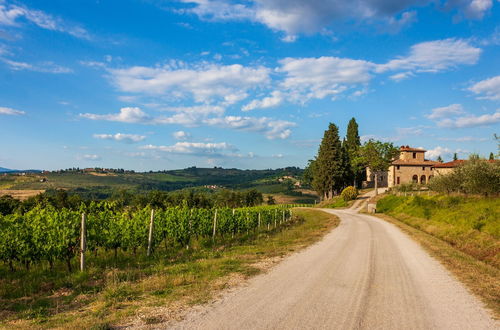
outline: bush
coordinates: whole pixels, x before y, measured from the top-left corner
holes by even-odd
[[[486,196],[494,195],[500,193],[500,162],[489,162],[485,160],[475,159],[471,159],[463,165],[457,168],[451,173],[434,177],[429,183],[429,188],[435,191],[448,194],[454,192],[470,194],[480,194]]]
[[[358,195],[358,191],[355,187],[351,186],[347,186],[341,193],[341,196],[343,200],[347,202],[348,201],[356,199]]]

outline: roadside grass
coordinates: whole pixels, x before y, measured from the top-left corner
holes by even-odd
[[[384,212],[375,215],[396,225],[422,245],[431,255],[435,257],[452,273],[460,280],[490,308],[496,318],[500,320],[500,265],[499,261],[500,247],[500,200],[496,198],[466,197],[460,196],[423,196],[401,197],[389,195],[379,200],[377,207],[377,212]]]
[[[321,208],[346,208],[350,206],[355,201],[351,201],[347,202],[339,195],[340,196],[334,196],[332,199],[323,201],[317,204],[316,203],[316,207]]]
[[[455,248],[495,267],[500,269],[500,198],[494,198],[453,196],[414,196],[408,197],[389,195],[377,201],[377,212],[386,213],[411,226],[444,240]]]
[[[115,260],[112,251],[99,253],[98,257],[88,255],[88,269],[85,273],[64,271],[62,263],[51,272],[47,267],[34,268],[29,273],[21,269],[12,274],[5,266],[0,266],[0,328],[81,328],[104,329],[117,325],[138,324],[156,324],[180,318],[189,306],[208,302],[221,290],[239,283],[249,277],[264,271],[287,254],[312,244],[340,222],[335,216],[314,209],[294,209],[297,220],[286,229],[267,233],[252,233],[238,237],[217,240],[214,245],[210,240],[193,242],[189,249],[182,248],[157,251],[151,259],[140,253],[136,256],[131,253],[120,253]]]

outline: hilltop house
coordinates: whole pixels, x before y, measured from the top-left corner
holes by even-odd
[[[426,160],[424,157],[426,150],[422,149],[414,148],[407,146],[401,146],[399,157],[393,161],[388,171],[382,171],[378,173],[378,187],[391,187],[402,184],[413,183],[426,184],[433,176],[435,172],[435,165],[442,164],[434,161]],[[373,187],[375,175],[369,168],[366,168],[367,181],[363,182],[363,186],[368,187]]]

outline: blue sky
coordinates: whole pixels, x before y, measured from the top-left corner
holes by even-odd
[[[428,149],[427,157],[450,159],[455,151],[462,158],[473,152],[486,156],[497,148],[493,135],[500,132],[500,0],[355,0],[351,1],[301,0],[182,0],[176,1],[144,0],[100,1],[80,0],[22,1],[0,0],[0,167],[54,169],[73,167],[107,167],[146,170],[220,166],[258,169],[305,165],[316,153],[321,137],[329,122],[338,124],[343,135],[350,117],[356,117],[364,140],[371,138]]]

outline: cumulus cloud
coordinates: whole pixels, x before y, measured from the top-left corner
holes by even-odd
[[[75,37],[85,39],[90,39],[90,35],[85,29],[74,24],[69,24],[58,18],[56,18],[42,11],[31,9],[21,5],[9,4],[4,2],[0,2],[0,25],[12,26],[16,26],[20,24],[20,20],[24,19],[29,22],[36,25],[40,28],[69,34]]]
[[[187,154],[207,156],[223,156],[225,152],[230,151],[231,152],[238,151],[235,147],[225,142],[215,143],[191,142],[178,142],[173,145],[169,146],[162,146],[148,145],[141,147],[141,149],[148,150],[153,150],[171,153],[183,154]]]
[[[394,59],[385,64],[377,65],[377,71],[382,72],[398,70],[404,70],[406,75],[416,72],[436,72],[448,70],[457,66],[466,64],[471,65],[477,63],[482,50],[473,46],[467,41],[459,39],[444,39],[419,43],[412,46],[408,55]],[[394,75],[393,79],[407,78],[404,75]]]
[[[281,84],[281,88],[289,93],[292,100],[303,102],[313,98],[322,99],[328,96],[334,97],[354,85],[369,82],[372,77],[370,71],[374,68],[374,64],[368,61],[334,57],[321,57],[317,58],[286,58],[280,61],[281,66],[278,71],[284,73],[285,77]]]
[[[80,114],[81,117],[93,120],[101,120],[121,122],[128,123],[152,123],[154,122],[153,118],[148,115],[139,108],[135,107],[124,107],[126,108],[121,108],[119,114],[109,114],[101,115],[89,113]]]
[[[500,76],[496,76],[491,78],[477,82],[468,89],[478,95],[478,99],[500,100]]]
[[[194,126],[205,125],[244,131],[262,133],[269,139],[285,139],[289,137],[291,133],[291,127],[297,126],[295,123],[283,120],[277,120],[266,117],[254,117],[224,116],[208,117],[204,115],[200,116],[196,113],[179,113],[172,116],[162,116],[154,117],[147,114],[139,108],[135,107],[121,108],[119,113],[111,114],[98,114],[86,113],[80,114],[80,117],[92,120],[102,120],[129,123],[153,125],[168,124],[179,124],[187,126]]]
[[[450,156],[453,152],[452,150],[446,147],[438,146],[434,148],[426,151],[425,153],[425,157],[431,159],[437,159],[439,156],[444,157]]]
[[[275,107],[283,103],[284,99],[284,96],[282,92],[278,91],[273,91],[269,97],[266,97],[261,100],[254,100],[252,101],[248,104],[243,107],[242,106],[242,111],[251,111],[249,110],[268,108]]]
[[[240,64],[228,65],[206,64],[199,67],[188,67],[173,65],[161,67],[143,67],[139,66],[123,69],[109,69],[113,83],[117,86],[119,90],[125,92],[142,93],[152,95],[168,95],[173,98],[178,99],[193,97],[196,102],[208,103],[220,100],[226,104],[233,104],[246,98],[248,91],[265,85],[269,82],[269,69],[262,67],[246,67]]]
[[[36,64],[31,64],[29,63],[10,60],[6,58],[0,58],[0,60],[9,66],[13,70],[21,71],[22,70],[32,71],[46,73],[63,74],[68,73],[72,73],[73,71],[72,69],[58,65],[50,61],[40,63]]]
[[[211,118],[204,121],[206,124],[220,127],[252,132],[259,132],[264,134],[269,139],[285,139],[289,137],[291,133],[291,128],[297,125],[295,123],[283,120],[276,120],[265,117],[253,117],[231,116],[225,116],[227,117],[215,118]]]
[[[0,115],[23,115],[26,113],[23,111],[14,109],[6,107],[0,107]]]
[[[177,12],[196,14],[201,20],[214,21],[251,21],[260,23],[275,31],[283,31],[286,35],[284,41],[290,42],[298,34],[311,34],[324,31],[333,23],[346,23],[354,21],[370,24],[386,24],[388,29],[397,30],[404,26],[409,24],[416,19],[416,12],[412,9],[418,6],[425,6],[436,2],[429,0],[381,0],[377,1],[369,0],[340,1],[334,0],[252,0],[244,2],[239,2],[227,0],[181,0],[191,6],[180,10]],[[481,19],[490,9],[492,5],[492,0],[447,0],[446,7],[450,10],[457,10],[463,17],[471,19]]]
[[[453,104],[444,107],[440,107],[432,109],[430,114],[426,115],[427,118],[433,120],[451,116],[463,114],[464,110],[461,104]]]
[[[97,161],[102,159],[101,156],[100,156],[96,154],[86,154],[82,156],[82,159],[90,161]]]
[[[476,116],[474,115],[468,115],[455,118],[450,118],[444,119],[438,122],[438,126],[442,127],[451,128],[463,128],[470,127],[485,126],[500,123],[500,108],[495,113]]]
[[[127,143],[134,143],[142,141],[146,138],[146,136],[134,134],[127,134],[118,133],[114,134],[94,134],[93,137],[97,139],[110,140]]]
[[[173,137],[177,140],[185,140],[189,138],[190,138],[191,135],[190,134],[186,132],[181,130],[182,131],[177,131],[172,134]]]

